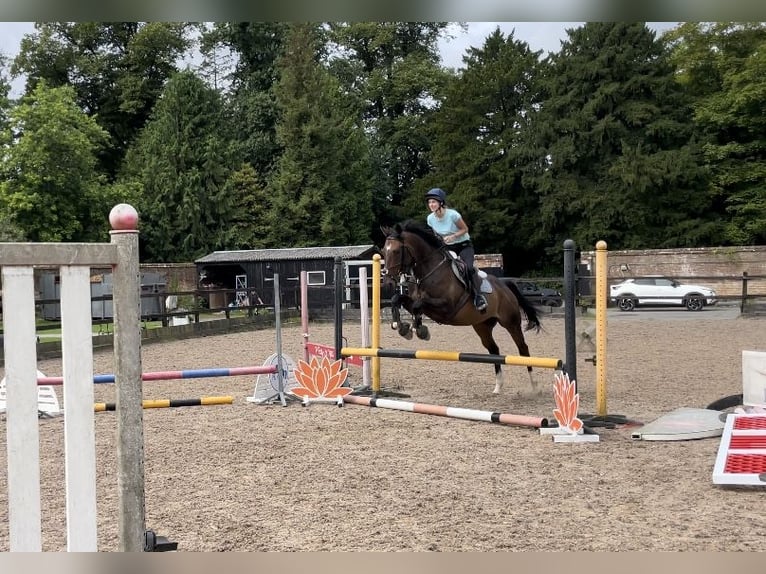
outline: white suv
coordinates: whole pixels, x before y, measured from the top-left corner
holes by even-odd
[[[691,311],[698,311],[709,305],[717,304],[716,293],[712,288],[699,285],[682,284],[671,278],[660,276],[646,276],[644,277],[626,279],[620,283],[610,286],[610,300],[615,302],[622,311],[633,311],[638,305],[647,306],[682,306]]]

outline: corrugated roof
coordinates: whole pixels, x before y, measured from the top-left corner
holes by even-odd
[[[364,245],[328,247],[306,247],[300,248],[266,249],[222,251],[216,251],[196,260],[195,264],[241,262],[277,261],[292,260],[304,260],[325,259],[339,257],[344,260],[364,258],[370,258],[375,251],[375,245]]]

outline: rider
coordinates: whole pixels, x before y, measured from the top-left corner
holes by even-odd
[[[477,310],[483,312],[487,306],[487,299],[481,292],[481,279],[474,267],[474,248],[470,238],[468,227],[461,215],[457,210],[446,206],[446,194],[441,188],[434,188],[427,192],[425,196],[430,212],[426,219],[427,223],[436,233],[442,237],[447,246],[463,260],[467,268],[469,277],[474,287],[474,304]]]

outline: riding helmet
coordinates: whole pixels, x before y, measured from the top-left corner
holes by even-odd
[[[431,198],[433,198],[439,201],[442,206],[446,203],[446,193],[442,189],[438,188],[433,188],[427,192],[425,196],[426,201]]]

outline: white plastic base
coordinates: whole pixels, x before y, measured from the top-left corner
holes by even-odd
[[[38,412],[50,416],[57,416],[63,414],[60,405],[57,395],[53,386],[47,385],[38,387]],[[6,392],[6,378],[0,379],[0,413],[6,410],[7,397]],[[47,376],[38,370],[36,376],[41,377]]]

